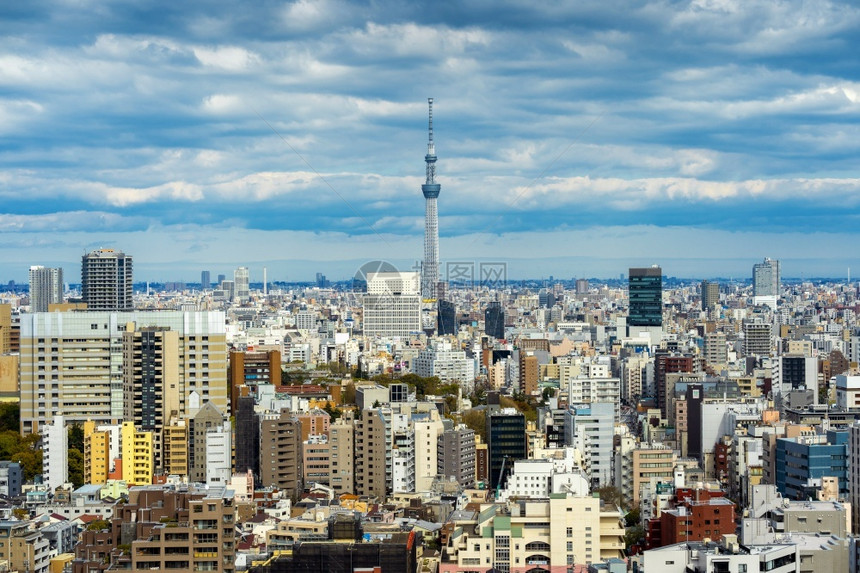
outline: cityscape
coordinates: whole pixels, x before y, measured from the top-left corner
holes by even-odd
[[[860,572],[860,316],[858,205],[856,35],[860,9],[849,2],[694,0],[676,3],[437,3],[300,0],[236,6],[216,2],[75,3],[50,0],[0,8],[4,42],[0,43],[0,325],[0,572],[71,573],[160,570],[265,573],[781,573]]]

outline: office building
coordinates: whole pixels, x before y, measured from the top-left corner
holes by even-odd
[[[495,490],[499,485],[503,486],[505,477],[512,468],[515,461],[528,458],[525,416],[511,407],[496,411],[488,411],[487,416],[487,441],[490,471],[490,489]]]
[[[426,179],[422,187],[422,193],[425,198],[425,223],[424,246],[424,259],[422,263],[421,294],[425,300],[435,300],[437,296],[437,284],[439,280],[439,248],[437,200],[442,186],[435,179],[437,157],[435,153],[435,146],[433,138],[433,99],[429,97],[428,149],[425,157]]]
[[[31,266],[29,270],[29,284],[30,306],[31,312],[47,312],[50,304],[57,304],[63,302],[63,270],[60,268],[48,268],[41,266]]]
[[[51,412],[62,412],[69,423],[83,423],[89,419],[104,424],[124,417],[124,377],[123,336],[132,328],[131,339],[140,341],[146,328],[156,328],[150,336],[161,339],[159,343],[163,347],[165,332],[173,332],[178,339],[178,377],[170,382],[176,384],[179,417],[185,415],[192,404],[210,401],[222,411],[227,411],[226,347],[226,320],[223,312],[148,311],[126,312],[91,311],[87,312],[41,313],[21,315],[20,387],[21,397],[21,426],[23,434],[37,433]],[[143,362],[131,358],[129,368],[143,367]],[[153,355],[149,368],[163,359]],[[175,348],[175,343],[170,341],[165,348]],[[134,388],[132,371],[129,381]]]
[[[707,311],[720,304],[719,284],[704,280],[701,284],[701,290],[702,310]]]
[[[453,302],[442,299],[438,299],[437,308],[437,334],[441,336],[448,335],[457,335],[459,328],[456,313],[456,306]]]
[[[120,251],[115,251],[111,249],[99,249],[83,256],[81,281],[82,285],[82,298],[88,310],[133,310],[133,296],[132,257]]]
[[[209,290],[211,287],[211,278],[210,271],[206,270],[201,271],[201,290]]]
[[[662,269],[657,265],[647,268],[630,268],[628,283],[629,309],[627,323],[629,337],[649,337],[652,344],[658,343],[662,335]]]
[[[589,283],[588,279],[577,279],[575,282],[575,291],[577,295],[583,295],[588,294],[589,288]]]
[[[780,272],[780,262],[766,257],[762,263],[753,264],[752,278],[753,286],[753,305],[766,305],[772,308],[776,308],[777,301],[780,295],[780,283],[781,279]]]
[[[433,343],[419,354],[413,361],[413,369],[416,374],[423,377],[437,377],[444,383],[456,382],[467,383],[473,383],[476,373],[474,359],[467,357],[464,351],[455,349],[449,341],[433,342]]]
[[[582,453],[583,459],[582,464],[592,486],[596,488],[603,484],[610,484],[612,479],[613,445],[614,430],[616,417],[615,410],[615,402],[593,402],[589,404],[571,405],[565,414],[564,426],[566,431],[565,444],[575,446]]]
[[[817,490],[821,488],[823,476],[838,479],[839,493],[840,497],[847,497],[849,493],[848,471],[849,449],[849,432],[828,430],[825,434],[802,435],[795,438],[777,438],[775,456],[775,480],[778,491],[787,499],[803,500],[817,497]]]
[[[505,339],[505,315],[501,303],[497,302],[489,302],[486,307],[484,316],[485,324],[485,333],[489,336],[501,340]]]
[[[247,267],[238,267],[234,273],[234,283],[235,293],[234,300],[241,304],[248,302],[250,300],[249,279],[249,271]]]
[[[240,396],[237,401],[235,412],[236,428],[236,473],[243,473],[251,471],[257,480],[260,475],[260,423],[258,414],[255,410],[255,399],[251,396]]]
[[[367,274],[367,293],[363,295],[363,331],[366,336],[407,338],[421,331],[421,309],[420,276],[414,272],[380,272]]]

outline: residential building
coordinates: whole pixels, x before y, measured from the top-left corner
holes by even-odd
[[[456,428],[443,431],[438,437],[437,442],[438,446],[437,453],[437,474],[447,480],[451,479],[455,480],[464,487],[469,488],[473,487],[475,483],[476,460],[475,439],[475,431],[461,425]]]
[[[43,467],[44,481],[52,491],[66,483],[68,479],[68,436],[64,416],[58,414],[53,416],[53,423],[45,425],[42,443],[43,456],[42,463]]]
[[[21,316],[20,389],[21,399],[21,430],[23,434],[39,433],[50,412],[62,412],[69,423],[81,423],[90,420],[100,423],[110,423],[123,417],[125,408],[123,339],[126,332],[141,333],[139,337],[131,334],[130,348],[142,341],[143,332],[154,327],[152,337],[161,338],[158,342],[164,349],[163,333],[159,334],[158,329],[175,333],[178,338],[178,377],[169,383],[176,383],[177,408],[181,418],[190,410],[192,402],[212,401],[221,410],[227,410],[226,349],[226,320],[223,312],[147,311],[114,312],[90,311],[25,314]],[[142,354],[139,361],[132,355],[129,368],[143,368]],[[161,358],[153,355],[149,364],[154,368]],[[133,372],[128,384],[134,389]]]
[[[21,495],[21,487],[23,483],[23,475],[20,463],[8,461],[0,461],[0,494],[12,498]]]
[[[239,267],[234,272],[234,300],[240,304],[244,304],[250,300],[249,277],[249,269],[246,267]]]
[[[418,375],[424,377],[436,376],[443,382],[448,383],[452,382],[471,383],[475,380],[475,360],[467,357],[464,351],[453,348],[451,343],[446,341],[432,343],[425,349],[421,351],[413,361],[413,371]]]
[[[152,432],[137,430],[133,422],[123,422],[121,433],[122,478],[130,485],[142,485],[151,484],[155,469],[154,462],[154,437]]]
[[[50,304],[63,303],[63,272],[62,268],[49,268],[41,266],[31,266],[29,270],[29,283],[30,305],[31,312],[47,312]]]
[[[260,480],[263,487],[276,486],[296,501],[302,490],[301,447],[301,430],[299,420],[288,410],[283,410],[278,413],[271,412],[263,414],[260,421]]]
[[[133,310],[133,298],[132,257],[122,252],[111,249],[100,249],[82,256],[82,267],[81,284],[83,301],[87,306],[87,310]]]
[[[349,414],[346,414],[330,425],[329,434],[330,466],[329,477],[327,482],[337,495],[347,493],[352,494],[355,490],[355,467],[356,463],[355,448],[355,426]]]
[[[754,264],[752,273],[753,291],[753,304],[758,305],[765,305],[775,308],[780,295],[780,262],[766,257],[763,262]]]
[[[0,525],[0,555],[7,564],[8,570],[32,573],[47,573],[49,569],[51,552],[48,540],[44,538],[41,531],[31,529],[31,524],[26,521],[13,521],[1,520]]]
[[[702,310],[707,311],[719,305],[720,301],[719,284],[704,280],[701,284],[701,292]]]

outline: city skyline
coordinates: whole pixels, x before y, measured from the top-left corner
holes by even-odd
[[[843,276],[860,261],[849,249],[856,241],[860,180],[856,163],[860,93],[853,53],[860,9],[847,2],[722,2],[698,0],[680,6],[641,2],[535,7],[516,2],[435,5],[432,11],[399,3],[298,2],[232,11],[228,3],[106,5],[97,10],[48,1],[0,8],[5,40],[0,51],[0,195],[0,278],[25,283],[29,266],[61,267],[72,277],[82,254],[104,246],[135,256],[135,280],[196,280],[201,270],[248,266],[256,283],[266,265],[271,280],[308,281],[319,271],[335,280],[351,276],[363,261],[390,260],[403,270],[423,257],[424,201],[419,189],[425,175],[415,159],[426,151],[426,98],[433,95],[439,106],[434,120],[446,143],[438,180],[447,190],[439,212],[440,274],[450,261],[505,261],[509,277],[613,277],[631,267],[659,264],[667,274],[695,278],[748,277],[752,264],[767,256],[782,261],[785,276]]]

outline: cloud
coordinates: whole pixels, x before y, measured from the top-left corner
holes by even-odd
[[[7,8],[0,57],[0,236],[11,244],[56,240],[35,235],[55,232],[86,246],[127,222],[136,232],[113,237],[134,242],[190,226],[188,258],[217,255],[201,247],[216,234],[228,242],[260,239],[260,233],[292,232],[295,249],[330,259],[342,254],[316,254],[319,237],[333,231],[372,244],[377,226],[397,236],[383,250],[394,255],[422,242],[424,159],[427,142],[427,96],[436,98],[434,122],[438,163],[440,231],[446,241],[468,236],[504,237],[511,245],[493,243],[497,253],[524,242],[532,253],[544,248],[535,232],[676,227],[707,236],[716,229],[744,234],[765,229],[772,235],[749,235],[748,241],[776,242],[792,231],[857,234],[860,89],[856,74],[856,30],[860,24],[860,8],[848,1],[786,2],[717,0],[552,3],[536,5],[518,0],[436,3],[431,11],[419,4],[333,0],[256,3],[237,11],[228,1],[199,2],[94,3],[85,10],[73,2],[46,0]],[[655,232],[642,235],[642,248],[668,249]],[[3,260],[44,252],[23,247]]]

